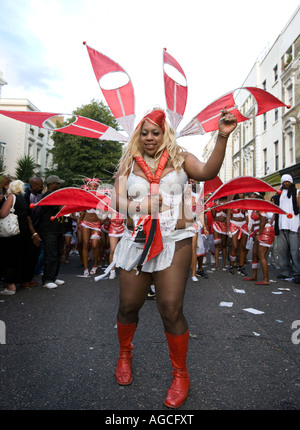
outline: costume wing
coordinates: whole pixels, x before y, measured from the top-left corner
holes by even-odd
[[[126,142],[127,138],[123,135],[111,127],[91,119],[77,115],[56,113],[40,112],[16,111],[12,111],[0,110],[0,114],[4,115],[13,119],[43,128],[52,131],[68,134],[104,140],[109,140]],[[61,124],[65,115],[75,118],[74,122],[61,127],[56,124]]]
[[[178,135],[181,136],[204,134],[218,129],[218,122],[221,110],[225,108],[233,113],[236,117],[238,122],[242,122],[248,120],[249,118],[244,116],[239,110],[237,104],[236,105],[235,93],[241,92],[241,90],[247,90],[252,95],[256,102],[257,108],[255,116],[260,115],[276,107],[285,107],[290,108],[290,107],[266,91],[255,87],[246,87],[242,88],[239,88],[231,92],[226,94],[209,105],[190,121]]]
[[[214,193],[223,183],[220,178],[217,176],[211,180],[205,181],[203,186],[200,192],[200,195],[196,203],[196,213],[198,214],[203,212],[204,210],[204,204],[203,200],[206,195],[210,193]]]
[[[211,180],[205,181],[203,189],[204,191],[204,196],[210,193],[214,193],[219,187],[223,185],[223,183],[219,177],[217,175],[215,178]]]
[[[164,81],[165,93],[167,110],[172,128],[176,130],[179,124],[183,117],[186,107],[188,90],[186,78],[185,74],[183,70],[177,61],[164,49],[163,54]],[[166,65],[173,67],[184,78],[186,85],[183,85],[177,82],[171,77],[168,74],[166,70]]]
[[[255,210],[264,212],[268,212],[289,215],[276,205],[270,202],[260,199],[240,199],[238,200],[233,200],[227,203],[217,205],[209,209],[210,210],[215,208],[228,209],[236,209]]]
[[[258,192],[262,191],[267,192],[276,192],[276,189],[260,179],[255,178],[250,176],[243,176],[234,178],[219,187],[209,198],[206,203],[217,199],[224,196],[231,195],[239,193],[254,192]]]
[[[55,218],[59,216],[65,215],[74,212],[78,212],[87,209],[95,208],[96,209],[102,209],[109,212],[116,212],[111,206],[111,199],[107,195],[100,193],[94,193],[78,188],[72,187],[67,188],[63,188],[55,191],[49,194],[33,206],[55,205],[64,207],[56,214]]]
[[[90,47],[84,42],[86,46],[94,73],[100,88],[113,114],[119,123],[130,136],[134,128],[135,112],[135,99],[133,86],[129,76],[125,70],[120,65],[101,53]],[[125,75],[127,82],[122,86],[110,89],[105,89],[101,82],[101,78],[108,74],[116,72],[120,72]]]

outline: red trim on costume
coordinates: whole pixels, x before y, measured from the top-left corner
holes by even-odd
[[[142,265],[147,255],[149,248],[150,250],[148,256],[147,261],[159,254],[163,249],[163,245],[161,232],[160,227],[158,214],[153,214],[151,215],[142,216],[137,223],[137,227],[141,225],[146,236],[146,240],[142,255],[139,263],[138,264],[138,270]],[[136,161],[141,168],[150,183],[150,194],[158,193],[159,182],[162,173],[167,163],[168,159],[168,154],[166,150],[165,150],[161,157],[156,171],[154,177],[152,174],[147,164],[143,158],[139,156],[135,157]],[[136,231],[134,231],[133,236],[135,235]]]

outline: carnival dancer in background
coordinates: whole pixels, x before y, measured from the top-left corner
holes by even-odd
[[[123,236],[116,247],[114,259],[116,267],[120,267],[120,299],[117,317],[117,326],[120,350],[116,373],[117,382],[123,386],[132,383],[132,340],[137,327],[139,312],[145,301],[151,284],[155,284],[157,306],[163,322],[173,369],[173,380],[165,400],[165,406],[176,409],[183,404],[188,394],[190,380],[186,364],[189,336],[188,324],[183,313],[183,303],[185,290],[191,264],[193,227],[186,227],[187,220],[184,213],[181,214],[184,186],[189,178],[199,181],[211,179],[217,175],[224,158],[228,137],[237,125],[236,117],[228,111],[222,110],[219,122],[219,132],[214,150],[206,163],[201,162],[193,155],[184,151],[176,142],[175,133],[166,120],[165,111],[158,109],[152,111],[143,118],[135,130],[122,157],[115,184],[116,196],[116,209],[127,217],[127,225]]]
[[[226,270],[227,245],[227,209],[224,210],[216,208],[211,210],[214,221],[213,222],[213,229],[215,252],[215,269],[218,270],[219,260],[219,254],[221,248],[222,258],[222,270]],[[219,204],[226,203],[227,199],[227,195],[219,199]]]
[[[249,232],[248,229],[248,222],[245,210],[239,209],[229,209],[227,213],[227,233],[231,238],[230,255],[229,253],[230,267],[228,273],[232,275],[234,274],[234,266],[236,261],[238,249],[239,247],[239,264],[237,272],[242,275],[246,276],[247,274],[245,270],[244,265],[246,254],[246,245]],[[235,200],[243,198],[243,194],[237,194],[232,198]]]
[[[198,212],[197,207],[197,203],[200,197],[200,193],[196,193],[196,184],[193,180],[192,184],[191,195],[191,207],[193,219],[193,226],[195,230],[195,234],[192,239],[192,258],[191,267],[192,273],[191,280],[194,282],[198,282],[197,273],[197,265],[198,267],[198,271],[202,269],[202,266],[204,254],[203,255],[198,255],[198,252],[202,253],[199,250],[198,239],[200,234],[204,233],[208,237],[208,230],[205,221],[205,216],[204,211]]]
[[[252,211],[251,217],[253,222],[252,223],[252,230],[250,233],[254,240],[252,254],[252,273],[251,277],[243,278],[244,281],[257,281],[257,276],[259,261],[261,264],[263,275],[263,281],[255,282],[256,285],[269,285],[270,283],[269,277],[267,256],[269,248],[272,244],[275,236],[275,232],[273,226],[272,227],[274,217],[272,213],[261,212],[257,211]],[[256,193],[258,198],[263,198],[263,196]]]
[[[208,265],[215,264],[215,256],[214,258],[215,252],[214,240],[213,227],[213,220],[214,222],[212,212],[208,209],[214,207],[214,202],[206,203],[210,195],[208,194],[204,196],[204,207],[205,211],[204,215],[205,223],[205,227],[207,228],[207,232],[204,232],[203,240],[207,249],[206,255],[204,260],[203,258],[203,263],[210,264]],[[208,275],[205,276],[205,272],[201,269],[197,274],[202,277],[208,278]]]
[[[208,279],[208,275],[203,269],[203,262],[205,257],[209,255],[210,251],[209,250],[209,243],[208,239],[209,235],[209,229],[208,229],[205,215],[203,212],[203,221],[201,221],[198,225],[198,235],[197,239],[196,248],[197,268],[196,275],[206,279]]]
[[[111,220],[109,228],[109,242],[110,246],[109,263],[110,265],[113,261],[114,253],[117,245],[124,233],[124,215],[117,213],[118,214],[113,214]],[[109,279],[114,279],[116,278],[116,274],[115,267],[113,267],[110,272]]]
[[[89,277],[89,275],[95,275],[97,271],[98,266],[99,248],[101,237],[101,215],[98,209],[89,209],[81,212],[78,221],[78,229],[81,229],[82,247],[81,255],[84,268],[84,272],[83,277]],[[93,191],[97,191],[100,182],[97,178],[93,178],[88,180],[87,184],[88,190]],[[88,264],[89,258],[90,242],[91,246],[93,255],[93,267],[89,273]]]

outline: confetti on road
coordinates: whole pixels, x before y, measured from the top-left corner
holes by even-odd
[[[242,310],[255,314],[264,314],[264,312],[262,311],[257,310],[253,308],[245,308]]]
[[[231,307],[233,306],[233,302],[227,302],[221,301],[223,302],[220,302],[219,306],[226,307]]]

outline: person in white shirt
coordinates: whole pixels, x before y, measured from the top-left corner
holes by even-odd
[[[274,202],[289,215],[275,215],[275,234],[278,235],[278,249],[281,274],[276,278],[281,279],[286,279],[293,278],[295,283],[300,283],[300,268],[299,245],[299,228],[300,220],[299,216],[300,200],[300,191],[296,189],[291,175],[286,174],[281,177],[281,192],[275,195]]]

